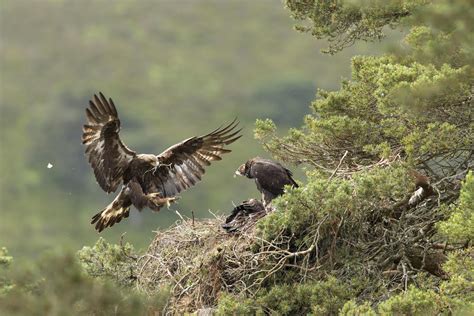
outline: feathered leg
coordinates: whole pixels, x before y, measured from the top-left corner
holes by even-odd
[[[176,196],[174,197],[164,197],[159,193],[156,192],[152,193],[145,194],[137,181],[134,180],[129,182],[128,186],[130,189],[130,195],[132,204],[139,210],[141,210],[146,207],[147,207],[156,212],[158,212],[165,204],[168,208],[171,204],[180,198]]]
[[[146,196],[148,200],[148,204],[147,206],[154,211],[157,212],[165,205],[169,208],[170,207],[171,203],[176,202],[179,198],[179,196],[169,197],[162,198],[160,193],[151,193],[146,195]]]

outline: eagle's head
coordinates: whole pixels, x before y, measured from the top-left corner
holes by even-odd
[[[251,166],[252,162],[252,160],[250,160],[243,164],[235,171],[235,175],[233,176],[246,176],[247,178],[251,178],[250,171]]]
[[[141,160],[139,161],[145,162],[154,166],[158,166],[159,162],[157,157],[155,155],[149,154],[140,154],[136,156]]]

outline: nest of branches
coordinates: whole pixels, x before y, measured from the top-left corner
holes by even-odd
[[[431,183],[434,193],[415,205],[409,203],[410,196],[387,206],[375,204],[371,210],[355,213],[318,214],[308,219],[306,227],[296,234],[283,228],[269,240],[264,239],[262,232],[254,228],[260,216],[252,218],[237,233],[229,234],[220,227],[225,219],[220,217],[199,221],[183,217],[173,228],[157,233],[147,252],[138,261],[138,287],[151,294],[160,286],[170,286],[172,295],[168,307],[171,312],[187,312],[216,306],[221,293],[225,292],[250,298],[258,296],[260,290],[272,284],[285,283],[300,283],[324,279],[331,275],[350,285],[353,279],[365,279],[369,284],[357,294],[360,300],[368,300],[376,304],[390,296],[392,292],[405,291],[410,284],[415,284],[422,278],[430,278],[435,283],[448,277],[441,267],[446,259],[446,252],[461,248],[468,245],[449,244],[436,232],[436,223],[446,218],[445,206],[451,204],[458,198],[461,180],[470,167],[464,164],[464,169],[457,167],[456,171]],[[335,169],[329,180],[336,178],[350,179],[354,173]],[[395,160],[384,162],[383,167],[389,167]],[[282,209],[273,212],[286,212]]]
[[[220,288],[220,275],[222,268],[220,264],[220,253],[228,237],[220,228],[220,219],[197,221],[184,218],[177,222],[174,227],[162,232],[158,231],[146,254],[141,257],[138,262],[138,286],[145,291],[152,294],[159,288],[163,286],[171,287],[171,299],[169,306],[180,311],[195,310],[206,306],[213,305],[216,295]]]
[[[185,218],[177,222],[175,226],[165,231],[157,233],[146,254],[138,259],[138,287],[151,295],[163,286],[171,286],[171,298],[167,307],[168,312],[190,312],[215,306],[221,292],[241,294],[251,297],[255,295],[265,282],[280,271],[290,268],[306,274],[313,269],[303,265],[298,265],[299,258],[308,258],[313,251],[314,247],[300,251],[292,251],[292,238],[282,234],[274,240],[268,241],[259,237],[254,228],[260,217],[249,218],[250,222],[237,233],[229,234],[220,227],[224,220],[223,216],[212,219],[197,221]]]

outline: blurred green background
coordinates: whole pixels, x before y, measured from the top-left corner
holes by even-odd
[[[1,22],[0,159],[0,245],[6,246],[15,257],[32,256],[48,248],[65,247],[79,248],[96,240],[98,235],[90,224],[90,218],[114,198],[100,189],[85,158],[80,140],[85,108],[90,97],[100,90],[115,100],[122,122],[121,137],[128,146],[139,152],[157,154],[169,146],[190,136],[203,134],[236,117],[241,121],[244,137],[230,147],[234,151],[209,168],[201,183],[181,194],[182,198],[172,209],[179,209],[182,214],[190,217],[192,209],[198,218],[212,216],[208,210],[218,214],[229,212],[233,204],[258,195],[253,183],[245,179],[232,177],[234,170],[247,159],[256,155],[267,156],[253,137],[253,124],[257,118],[270,118],[283,127],[299,126],[318,88],[335,89],[350,72],[350,57],[357,54],[376,54],[383,50],[382,44],[359,44],[335,56],[322,55],[319,50],[328,45],[292,30],[293,21],[280,1],[74,1],[54,0],[46,1],[12,0],[0,2]],[[180,218],[171,210],[163,209],[158,215],[147,209],[140,213],[134,211],[128,219],[101,234],[115,243],[122,234],[138,248],[145,248],[153,236],[152,230],[167,227]],[[305,181],[299,172],[297,179]]]

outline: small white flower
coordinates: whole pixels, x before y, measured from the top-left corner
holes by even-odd
[[[49,168],[50,170],[53,166],[53,164],[49,163],[47,165],[48,170]]]

